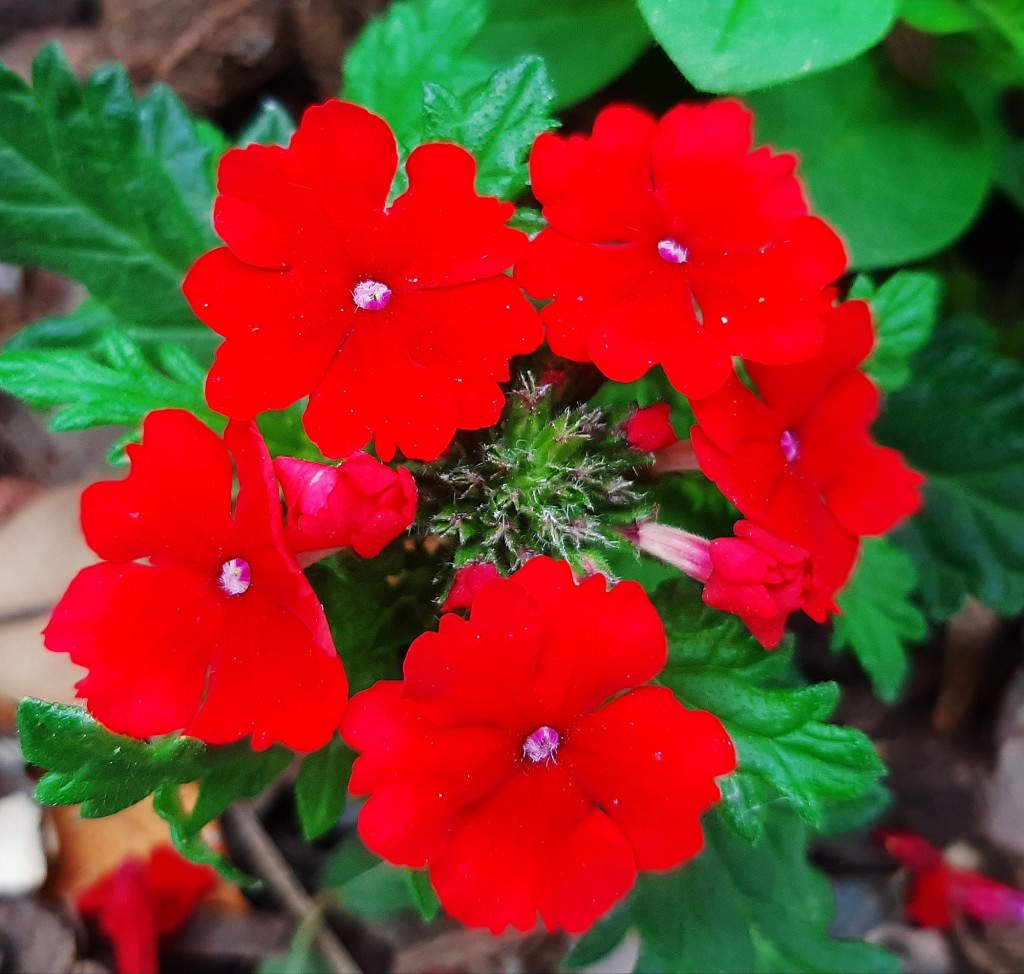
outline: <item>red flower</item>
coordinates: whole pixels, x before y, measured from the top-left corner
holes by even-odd
[[[452,586],[441,608],[443,613],[456,609],[466,609],[470,608],[477,594],[488,584],[501,576],[495,564],[490,562],[476,561],[462,566],[456,570]]]
[[[793,175],[796,158],[763,148],[752,152],[751,113],[736,100],[721,100],[705,106],[680,105],[658,121],[638,109],[618,104],[599,113],[591,137],[540,135],[530,159],[532,186],[550,226],[538,235],[516,269],[516,278],[533,297],[555,299],[542,313],[552,351],[575,361],[592,361],[611,380],[634,381],[655,364],[662,364],[673,386],[688,396],[705,396],[720,387],[731,373],[734,354],[766,363],[797,362],[813,354],[821,344],[822,289],[845,271],[846,259],[841,241],[823,221],[809,216],[800,185]]]
[[[668,403],[660,402],[644,408],[637,409],[623,425],[623,432],[629,446],[633,449],[644,452],[652,452],[677,442],[678,437],[671,423],[671,408]]]
[[[117,974],[156,974],[158,967],[158,938],[179,928],[190,916],[199,900],[216,886],[216,873],[210,866],[193,864],[185,860],[168,845],[154,848],[147,862],[136,856],[129,856],[116,868],[81,893],[78,899],[78,910],[84,916],[95,916],[101,929],[114,947]]]
[[[911,832],[892,830],[883,833],[882,838],[887,851],[913,874],[906,907],[908,916],[923,927],[946,929],[951,926],[954,914],[962,914],[982,922],[1024,922],[1024,891],[1010,887],[973,870],[954,868],[945,861],[940,851],[923,838]]]
[[[918,489],[924,478],[906,465],[898,451],[878,446],[868,430],[879,411],[879,391],[858,367],[872,348],[873,336],[869,310],[864,302],[850,301],[825,314],[825,342],[819,354],[807,362],[786,366],[747,365],[756,394],[734,377],[715,395],[691,403],[698,423],[690,434],[702,470],[749,519],[773,531],[780,537],[811,552],[815,560],[815,588],[833,594],[844,583],[854,563],[858,547],[857,536],[883,534],[921,506]]]
[[[417,490],[413,476],[404,468],[393,469],[364,453],[356,453],[339,466],[330,466],[288,457],[274,459],[274,467],[282,486],[288,509],[286,532],[287,546],[294,552],[315,552],[350,547],[363,558],[375,557],[389,543],[410,526],[416,514]]]
[[[227,245],[204,256],[190,270],[183,288],[197,315],[224,338],[207,383],[208,402],[217,410],[242,420],[311,396],[303,421],[311,439],[329,456],[345,456],[374,438],[378,454],[387,461],[399,446],[407,456],[433,460],[447,447],[457,429],[481,429],[496,422],[505,399],[497,383],[509,377],[509,358],[535,349],[543,336],[537,315],[505,272],[527,245],[526,235],[505,226],[515,206],[475,194],[475,161],[465,150],[445,143],[415,148],[406,165],[410,188],[389,207],[386,202],[399,161],[394,137],[385,121],[357,106],[333,100],[307,111],[288,148],[254,145],[228,152],[221,161],[214,224]]]
[[[446,911],[470,925],[531,930],[539,914],[547,929],[585,930],[632,886],[638,869],[668,869],[694,856],[704,843],[698,816],[721,796],[714,779],[735,769],[733,744],[714,715],[685,709],[665,687],[642,686],[666,665],[665,629],[640,585],[627,581],[608,589],[605,577],[595,575],[576,585],[569,565],[537,556],[509,578],[492,581],[475,596],[469,621],[453,613],[442,617],[439,632],[424,634],[413,643],[404,663],[405,681],[381,682],[353,698],[343,724],[343,737],[362,754],[355,762],[350,787],[354,794],[370,794],[358,824],[367,846],[393,863],[429,868],[432,882]]]
[[[122,481],[94,484],[82,496],[82,524],[88,544],[105,562],[82,569],[60,601],[45,632],[46,645],[90,670],[76,686],[92,714],[113,731],[143,738],[183,730],[185,734],[216,745],[251,736],[255,750],[280,742],[299,751],[312,751],[326,744],[338,725],[347,697],[347,682],[319,602],[286,545],[279,492],[270,457],[254,423],[230,422],[223,441],[193,416],[179,409],[154,412],[145,419],[142,445],[130,445],[131,474]],[[240,483],[233,512],[231,450]]]

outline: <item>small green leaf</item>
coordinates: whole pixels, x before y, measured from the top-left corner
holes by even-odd
[[[972,30],[977,24],[977,19],[965,0],[901,0],[898,12],[899,18],[918,30],[929,33],[946,34]]]
[[[487,21],[470,47],[470,52],[497,64],[526,55],[542,56],[550,70],[555,92],[555,107],[562,110],[603,87],[627,69],[652,44],[650,33],[633,0],[489,0]]]
[[[150,744],[110,732],[79,707],[61,705],[28,698],[19,704],[17,720],[21,748],[26,760],[47,770],[37,787],[36,796],[41,803],[55,805],[81,804],[82,817],[90,818],[106,816],[139,802],[167,780],[182,784],[195,778],[204,747],[201,742],[187,738],[173,738]]]
[[[815,0],[811,4],[803,0],[638,0],[638,5],[655,37],[688,80],[700,90],[714,92],[749,91],[844,63],[877,43],[888,31],[896,12],[896,0]]]
[[[336,735],[326,746],[306,757],[303,761],[298,774],[295,787],[297,810],[304,837],[307,841],[319,837],[336,824],[344,808],[348,783],[355,755]]]
[[[363,916],[388,916],[419,908],[414,900],[411,880],[405,875],[408,871],[391,865],[368,851],[355,834],[341,843],[326,862],[321,878],[321,886],[339,894],[345,907],[349,912]]]
[[[859,941],[834,939],[828,934],[835,910],[829,881],[807,863],[807,830],[795,815],[777,808],[768,820],[764,834],[753,846],[739,839],[711,815],[704,819],[706,846],[698,858],[667,874],[640,874],[636,887],[620,909],[625,919],[613,919],[617,930],[629,926],[636,930],[642,943],[636,974],[665,974],[679,971],[726,974],[742,971],[754,974],[846,974],[851,971],[893,974],[901,969],[896,958],[877,947]],[[608,931],[599,925],[579,942],[574,953],[592,957],[591,940],[609,943]]]
[[[768,653],[756,643],[739,620],[702,604],[697,586],[684,581],[664,583],[653,599],[666,626],[670,644],[669,662],[660,679],[689,707],[710,711],[720,718],[738,749],[738,770],[720,783],[726,802],[721,811],[732,827],[751,840],[761,835],[771,809],[780,803],[791,806],[811,827],[822,825],[827,803],[855,797],[878,781],[885,769],[868,738],[858,730],[827,723],[838,701],[838,688],[831,682],[796,688],[781,685],[789,674],[791,652],[785,649]]]
[[[628,933],[632,920],[628,904],[620,904],[600,920],[572,946],[561,962],[560,966],[562,970],[570,971],[595,964],[617,947]]]
[[[832,650],[852,649],[871,680],[875,691],[882,700],[891,703],[897,699],[906,678],[909,666],[905,645],[921,641],[927,633],[927,620],[909,598],[917,586],[917,575],[909,555],[884,538],[866,538],[854,575],[837,599],[842,614],[835,618],[831,639]]]
[[[920,595],[927,615],[936,620],[948,619],[971,594],[1001,612],[1012,615],[1024,608],[1024,413],[1024,365],[995,354],[993,337],[981,322],[967,317],[944,322],[913,363],[914,380],[887,399],[886,409],[875,428],[880,440],[904,453],[909,463],[925,475],[924,508],[891,537],[912,556],[918,570]]]
[[[25,350],[6,350],[0,354],[0,388],[40,409],[56,408],[50,419],[51,429],[60,432],[106,425],[137,425],[149,411],[160,408],[178,407],[187,409],[211,425],[219,425],[223,421],[207,407],[204,394],[205,368],[178,344],[158,343],[147,351],[124,331],[115,328],[105,331],[92,345],[79,349],[50,347]]]
[[[809,188],[814,210],[836,224],[849,245],[855,267],[866,269],[905,263],[933,254],[960,236],[975,217],[987,193],[994,167],[994,148],[974,114],[952,87],[925,89],[912,86],[873,57],[866,56],[830,71],[748,96],[755,113],[758,138],[781,149],[795,150],[800,157],[800,172]]]
[[[460,97],[442,86],[428,83],[424,88],[425,138],[432,141],[451,141],[468,149],[477,160],[477,189],[481,194],[514,200],[528,183],[526,160],[535,137],[558,124],[549,115],[553,94],[544,62],[537,57],[526,57],[494,72],[486,83],[472,89]]]
[[[876,289],[868,277],[859,276],[853,283],[848,297],[867,299],[872,309],[876,333],[876,344],[864,368],[884,392],[890,392],[902,387],[910,378],[910,359],[927,341],[935,327],[941,299],[942,287],[938,276],[925,272],[899,271]]]
[[[427,870],[406,870],[405,874],[410,890],[412,900],[424,921],[429,923],[440,913],[440,903],[430,881]]]
[[[243,147],[251,144],[280,145],[284,146],[288,144],[297,127],[288,112],[278,101],[272,98],[264,98],[256,115],[238,136],[237,145]]]
[[[101,66],[83,85],[78,82],[56,44],[40,51],[33,66],[33,88],[29,88],[17,75],[0,65],[0,170],[5,175],[0,188],[0,260],[49,268],[78,280],[117,317],[144,326],[179,326],[196,322],[181,292],[181,278],[197,256],[216,243],[210,220],[213,192],[213,147],[208,133],[195,123],[168,88],[159,85],[138,101],[123,66]]]
[[[482,28],[486,17],[485,0],[402,0],[391,5],[383,16],[371,22],[348,52],[343,67],[342,97],[359,104],[383,116],[390,124],[402,149],[406,152],[422,141],[424,86],[428,83],[438,84],[457,94],[486,80],[492,69],[484,60],[466,56],[466,49]]]

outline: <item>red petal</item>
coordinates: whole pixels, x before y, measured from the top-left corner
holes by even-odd
[[[127,452],[132,468],[125,480],[102,482],[87,488],[82,497],[82,524],[87,542],[102,558],[114,561],[132,561],[142,557],[167,555],[205,571],[220,557],[230,529],[232,472],[227,450],[217,435],[191,414],[177,409],[151,412],[143,423],[143,443],[128,445]]]
[[[635,881],[636,868],[630,846],[603,813],[594,809],[584,793],[558,765],[550,764],[513,774],[500,789],[465,815],[454,829],[440,857],[431,866],[431,881],[446,912],[470,925],[487,927],[496,934],[510,925],[523,931],[535,928],[538,911],[547,929],[563,928],[572,933],[583,932],[628,891]]]
[[[174,932],[188,919],[200,899],[217,886],[217,874],[211,866],[197,864],[186,860],[169,845],[155,847],[151,854],[148,863],[149,882],[152,890],[155,921],[158,935]]]
[[[223,622],[221,603],[214,591],[214,579],[170,566],[155,567],[132,563],[123,565],[101,564],[85,568],[75,578],[53,613],[44,635],[47,649],[69,653],[72,661],[90,670],[77,685],[79,695],[87,700],[90,713],[113,731],[142,739],[178,730],[194,717],[202,701],[212,654]]]
[[[853,535],[880,535],[886,533],[921,507],[922,499],[919,491],[924,479],[921,475],[906,465],[901,454],[895,450],[875,445],[870,446],[850,457],[846,478],[827,493],[826,498],[829,508],[842,526]]]
[[[624,834],[633,848],[638,869],[669,869],[696,855],[704,844],[698,816],[722,796],[713,778],[732,772],[736,766],[735,747],[717,718],[707,712],[686,710],[665,687],[641,687],[622,695],[598,711],[586,717],[568,733],[557,757],[567,771],[592,797]]]

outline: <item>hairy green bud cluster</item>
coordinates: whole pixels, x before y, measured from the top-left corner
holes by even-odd
[[[578,571],[608,570],[601,553],[627,544],[618,529],[652,517],[653,507],[635,480],[636,469],[643,465],[644,455],[631,450],[604,410],[587,406],[563,409],[556,407],[550,387],[528,386],[510,394],[510,408],[501,430],[439,474],[443,507],[432,519],[431,530],[458,542],[457,564],[481,559],[494,562],[504,572],[515,570],[533,555],[542,554],[568,561]]]

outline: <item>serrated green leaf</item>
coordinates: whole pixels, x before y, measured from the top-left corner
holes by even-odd
[[[36,798],[45,804],[58,805],[80,804],[83,818],[103,817],[141,801],[163,782],[169,780],[180,784],[193,780],[204,749],[200,742],[186,738],[174,738],[151,744],[110,732],[79,707],[61,705],[28,698],[19,705],[17,719],[20,744],[26,760],[47,770],[37,787]]]
[[[638,0],[638,5],[657,41],[689,81],[702,91],[717,92],[751,91],[844,63],[876,44],[887,32],[896,14],[896,0],[814,0],[813,4],[800,0]]]
[[[991,183],[995,151],[975,116],[955,90],[943,86],[928,90],[913,86],[872,56],[864,56],[839,68],[748,96],[755,113],[758,139],[800,155],[800,172],[808,185],[814,210],[835,224],[847,242],[856,268],[867,269],[911,262],[942,249],[961,234],[976,216]]]
[[[0,260],[46,267],[77,279],[117,317],[143,326],[175,326],[195,322],[181,291],[182,276],[197,256],[217,242],[210,223],[213,145],[166,87],[157,87],[137,101],[123,66],[109,65],[98,69],[83,86],[75,78],[57,46],[44,47],[34,62],[32,89],[8,69],[0,66],[0,116],[4,121],[0,137]]]
[[[960,318],[942,323],[913,363],[914,380],[887,399],[886,409],[875,428],[879,440],[904,452],[908,462],[926,476],[923,509],[891,537],[912,556],[918,571],[920,596],[928,616],[939,621],[951,617],[971,594],[1001,612],[1012,614],[1024,608],[1024,413],[1024,365],[996,355],[992,334],[976,319]]]
[[[430,882],[429,875],[426,870],[410,870],[405,871],[406,879],[409,885],[411,898],[422,919],[428,923],[435,919],[440,911],[441,906],[436,894]]]
[[[336,824],[344,809],[348,784],[355,755],[336,735],[326,746],[306,757],[303,761],[298,774],[295,787],[297,811],[304,838],[310,840],[317,838]]]
[[[846,974],[851,971],[887,973],[900,971],[898,959],[875,946],[858,941],[833,939],[828,932],[834,916],[833,896],[827,878],[807,864],[807,830],[795,815],[780,809],[772,815],[762,836],[753,846],[736,837],[713,816],[704,818],[705,849],[694,861],[666,874],[641,874],[633,892],[611,918],[612,935],[632,926],[642,940],[636,974],[666,974],[683,971],[693,974],[733,974],[740,971],[756,974]],[[616,942],[600,924],[574,947],[574,955],[592,958],[595,946],[613,948]]]
[[[296,126],[288,111],[274,98],[264,98],[256,115],[238,136],[237,145],[243,147],[253,144],[276,145],[286,146],[295,132]]]
[[[876,288],[868,277],[859,276],[853,283],[848,297],[868,300],[872,309],[876,335],[875,346],[864,368],[884,392],[891,392],[905,385],[911,376],[910,360],[927,341],[935,327],[942,295],[942,285],[939,276],[927,272],[899,271]]]
[[[342,97],[355,102],[383,116],[390,124],[402,149],[406,152],[422,140],[424,86],[429,83],[439,84],[457,94],[486,80],[492,69],[483,59],[467,56],[466,49],[482,28],[486,17],[485,0],[402,0],[391,5],[385,14],[368,25],[348,52],[343,67]]]
[[[538,57],[526,57],[495,71],[485,83],[459,96],[440,85],[429,83],[424,88],[424,138],[433,141],[451,141],[468,149],[478,161],[476,188],[481,194],[514,200],[529,182],[526,161],[535,137],[558,124],[549,116],[553,93],[544,62]]]
[[[470,51],[496,64],[530,54],[542,56],[550,70],[555,92],[555,106],[560,109],[576,103],[604,86],[628,68],[652,44],[650,33],[633,0],[489,0],[487,21],[470,47]]]
[[[51,428],[58,432],[108,425],[137,425],[150,410],[177,407],[187,409],[214,427],[223,421],[206,406],[204,391],[205,369],[181,346],[164,343],[155,345],[148,354],[138,342],[119,329],[109,329],[90,346],[80,349],[49,347],[21,351],[8,349],[0,353],[0,388],[40,409],[56,408],[50,419]]]
[[[852,578],[837,598],[842,614],[835,617],[831,638],[832,650],[851,649],[870,678],[876,694],[889,704],[897,699],[907,676],[909,665],[905,645],[921,641],[927,633],[927,620],[909,598],[917,586],[917,575],[909,555],[884,538],[866,538],[863,543],[859,560]]]
[[[822,825],[827,803],[855,797],[875,783],[885,770],[868,737],[855,729],[826,723],[838,701],[838,688],[831,682],[805,687],[779,686],[789,673],[791,651],[782,648],[770,654],[760,647],[738,619],[707,607],[700,600],[699,587],[684,581],[663,583],[653,599],[666,626],[670,648],[668,664],[660,678],[687,706],[710,711],[720,718],[738,748],[738,770],[720,783],[726,802],[721,811],[735,829],[751,840],[761,834],[771,811],[780,804],[792,807],[811,827]]]

